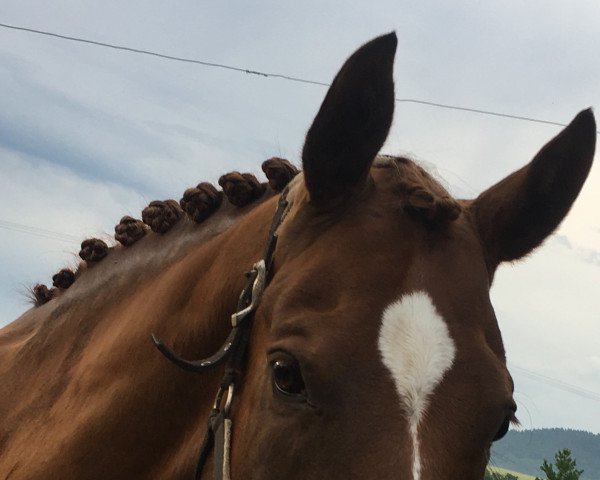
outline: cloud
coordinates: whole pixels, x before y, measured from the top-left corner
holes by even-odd
[[[516,264],[500,266],[492,290],[492,299],[503,335],[509,363],[539,374],[590,390],[600,394],[600,380],[596,359],[600,332],[600,297],[593,294],[594,285],[600,285],[600,271],[595,264],[584,261],[580,248],[569,239],[563,236],[554,238],[527,259]],[[543,388],[539,379],[524,376],[518,369],[513,369],[517,391],[526,405],[535,405],[536,409],[530,411],[532,426],[537,427],[544,425],[569,425],[600,432],[600,418],[586,414],[595,402],[591,400],[557,390],[551,384]],[[569,409],[557,408],[563,401],[570,405]]]
[[[117,184],[83,178],[68,168],[3,148],[0,151],[0,161],[5,169],[0,178],[0,219],[65,234],[83,239],[93,236],[109,239],[121,215],[128,214],[139,217],[141,209],[147,203],[143,195]],[[0,324],[5,324],[26,307],[22,296],[27,287],[39,282],[51,283],[50,277],[64,266],[76,266],[80,242],[57,239],[51,236],[33,236],[18,232],[2,229],[0,233],[2,241],[0,260],[4,272],[0,286]]]

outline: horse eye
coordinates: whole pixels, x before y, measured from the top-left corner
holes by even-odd
[[[306,395],[305,387],[298,363],[294,359],[288,358],[281,358],[271,362],[273,384],[277,392],[278,392],[289,397],[304,398]]]
[[[502,424],[500,428],[496,434],[493,439],[494,442],[503,438],[507,433],[508,432],[511,421],[511,417],[507,417]]]

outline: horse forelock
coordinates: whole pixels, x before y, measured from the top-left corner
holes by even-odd
[[[462,207],[436,178],[414,160],[402,156],[382,155],[377,155],[373,162],[372,168],[389,170],[389,176],[393,178],[393,193],[401,202],[404,211],[410,215],[421,220],[427,228],[442,228],[459,217]],[[287,222],[292,220],[301,209],[310,202],[310,194],[304,182],[304,173],[300,172],[288,185],[286,194],[291,208],[280,230],[285,230]]]
[[[405,211],[422,219],[428,227],[442,227],[453,221],[460,215],[461,209],[460,205],[433,175],[415,161],[406,157],[395,156],[379,156],[374,166],[381,168],[391,168],[395,172],[396,178],[395,192],[403,198]]]

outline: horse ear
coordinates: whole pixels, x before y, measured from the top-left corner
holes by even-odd
[[[594,155],[596,139],[596,126],[592,109],[580,112],[567,127],[542,148],[530,163],[481,194],[471,205],[486,254],[489,268],[492,273],[500,262],[515,260],[529,253],[554,231],[568,212],[580,191],[591,167]]]
[[[370,166],[386,139],[392,121],[394,106],[393,64],[397,43],[396,33],[391,33],[372,40],[357,50],[345,63],[336,76],[307,135],[302,153],[305,182],[310,194],[311,202],[322,205],[345,198],[367,179]]]

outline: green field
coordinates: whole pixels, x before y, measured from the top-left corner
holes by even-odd
[[[488,466],[488,469],[493,472],[497,472],[501,474],[511,474],[515,476],[520,480],[535,480],[535,477],[510,470],[498,467],[490,466]]]

